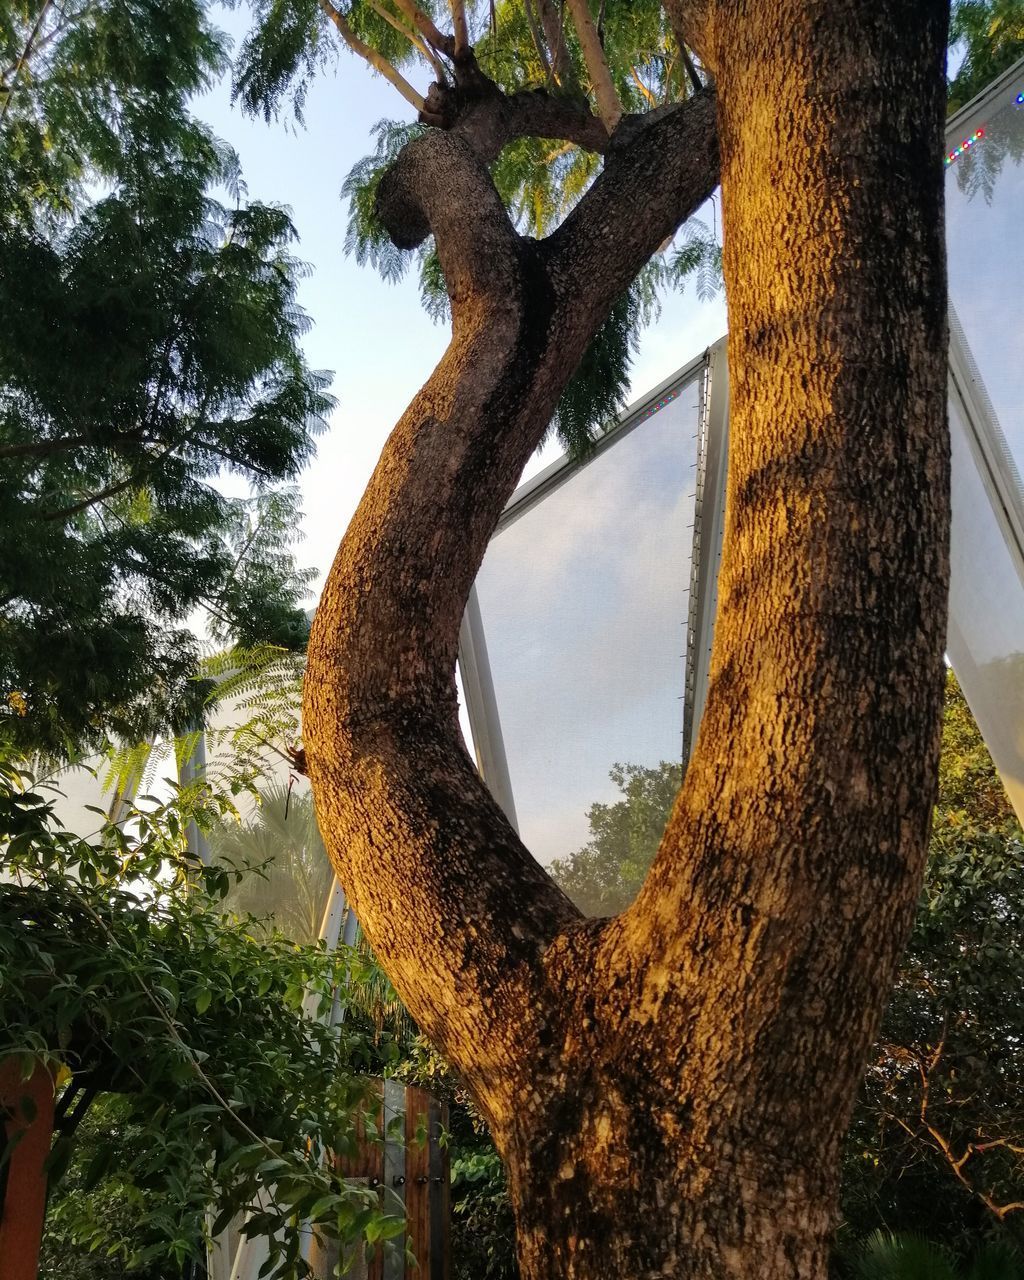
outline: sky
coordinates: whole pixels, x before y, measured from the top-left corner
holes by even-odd
[[[298,233],[297,254],[311,269],[300,290],[300,302],[314,323],[303,344],[311,367],[334,371],[333,394],[340,400],[314,461],[301,478],[305,517],[300,560],[318,568],[317,593],[389,432],[444,351],[448,327],[433,323],[421,308],[414,274],[396,286],[384,283],[370,268],[361,268],[342,250],[347,219],[339,189],[352,165],[371,150],[370,127],[382,117],[410,120],[413,112],[394,89],[343,48],[335,71],[327,70],[311,85],[301,126],[285,113],[275,122],[248,119],[230,100],[230,84],[223,81],[193,105],[197,114],[238,151],[249,197],[288,206]],[[667,298],[659,323],[646,333],[633,370],[631,400],[663,380],[725,332],[724,301],[700,304],[692,288]],[[239,45],[249,17],[244,8],[221,12],[218,21]],[[551,460],[559,451],[550,447],[528,472]]]

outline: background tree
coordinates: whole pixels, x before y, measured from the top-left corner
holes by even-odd
[[[682,766],[663,761],[652,769],[630,764],[614,766],[609,776],[624,798],[610,805],[595,803],[587,812],[591,835],[587,845],[566,858],[553,861],[550,873],[584,915],[600,917],[618,914],[629,906],[642,884],[656,852],[682,778]]]
[[[0,32],[0,304],[8,323],[0,353],[0,514],[5,535],[0,554],[0,691],[8,708],[0,732],[22,751],[68,752],[113,735],[134,742],[170,724],[180,729],[200,712],[204,690],[194,681],[199,648],[184,619],[201,606],[210,613],[215,638],[302,646],[307,631],[300,607],[310,576],[297,568],[285,538],[298,518],[296,493],[273,486],[299,473],[330,405],[325,377],[306,368],[298,344],[306,322],[294,299],[300,265],[289,253],[294,234],[284,209],[243,201],[235,158],[187,113],[188,98],[225,68],[224,42],[198,3],[101,0],[66,5],[32,0],[4,8]],[[228,498],[218,480],[233,471],[257,488],[252,498]]]
[[[950,41],[956,55],[962,59],[950,86],[950,109],[954,110],[965,104],[1024,54],[1024,9],[1018,0],[959,0],[951,9]]]
[[[932,832],[928,874],[917,919],[869,1066],[846,1151],[844,1215],[862,1234],[879,1223],[926,1234],[964,1253],[978,1232],[1002,1224],[1020,1240],[1024,1217],[1024,1000],[1024,849],[1019,825],[953,675],[948,681],[939,795]]]

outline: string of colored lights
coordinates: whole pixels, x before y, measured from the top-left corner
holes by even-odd
[[[948,153],[943,161],[947,168],[963,154],[986,136],[984,127],[979,127],[972,135],[964,140],[953,150]]]
[[[664,396],[644,410],[639,416],[637,422],[645,421],[666,406],[680,395],[681,389],[675,389]]]
[[[985,126],[980,126],[970,137],[966,138],[955,148],[944,157],[944,163],[947,168],[979,141],[983,140],[985,136]],[[1024,105],[1024,92],[1019,92],[1014,99],[1014,104],[1018,106]]]

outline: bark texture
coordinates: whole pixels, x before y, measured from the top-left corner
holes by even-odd
[[[328,850],[372,944],[414,1017],[474,1089],[510,1169],[524,1280],[825,1277],[839,1142],[920,885],[936,774],[947,580],[948,452],[945,423],[945,295],[941,216],[945,17],[942,0],[877,5],[863,0],[719,0],[701,9],[672,8],[716,78],[719,100],[707,93],[671,110],[623,120],[607,142],[605,172],[562,227],[540,244],[515,235],[492,187],[479,128],[431,132],[408,147],[382,185],[379,210],[396,243],[411,246],[433,231],[453,303],[453,343],[392,434],[335,562],[312,631],[304,709],[307,759]],[[632,909],[612,921],[583,920],[511,831],[461,747],[453,676],[460,617],[492,529],[586,344],[643,261],[716,184],[720,136],[733,401],[727,527],[710,695],[691,764],[651,874]]]

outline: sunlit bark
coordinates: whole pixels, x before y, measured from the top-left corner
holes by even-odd
[[[453,303],[451,347],[394,431],[332,569],[311,638],[304,711],[308,764],[330,856],[377,953],[414,1016],[474,1090],[509,1166],[525,1280],[824,1277],[840,1137],[920,885],[937,761],[947,576],[948,454],[945,421],[945,294],[941,220],[943,2],[836,0],[825,17],[805,0],[722,2],[672,9],[718,84],[732,388],[729,501],[711,689],[694,756],[652,871],[633,908],[613,921],[584,921],[524,849],[478,779],[460,743],[453,675],[460,616],[492,529],[587,342],[640,265],[715,185],[719,161],[711,95],[618,127],[607,147],[605,172],[564,225],[543,243],[516,236],[493,189],[476,132],[431,132],[408,147],[381,186],[379,212],[397,245],[412,246],[433,232]]]

